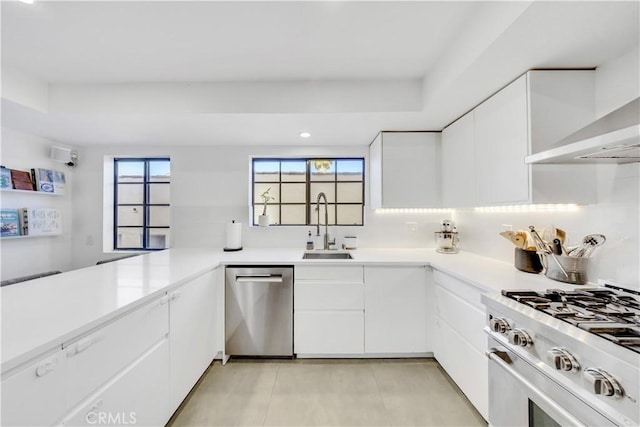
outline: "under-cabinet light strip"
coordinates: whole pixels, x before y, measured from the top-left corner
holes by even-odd
[[[497,206],[475,207],[473,211],[480,212],[492,213],[497,212],[570,212],[579,210],[579,205],[575,204],[532,204],[530,205],[513,205]]]
[[[379,208],[374,210],[376,213],[385,214],[414,214],[437,213],[448,213],[453,212],[453,209],[435,208]]]

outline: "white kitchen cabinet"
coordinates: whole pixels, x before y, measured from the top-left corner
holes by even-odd
[[[484,309],[481,303],[480,298],[484,291],[468,283],[436,270],[433,274],[436,301],[435,356],[440,364],[461,389],[484,418],[488,418],[488,366],[485,354],[486,348],[486,337],[484,333],[485,318]]]
[[[68,372],[66,392],[68,405],[72,407],[128,366],[143,353],[160,340],[167,336],[169,329],[168,298],[163,296],[90,333],[63,344],[66,351]],[[167,367],[163,373],[168,376]]]
[[[475,172],[475,147],[474,110],[468,113],[450,125],[442,131],[441,160],[442,206],[448,208],[473,207],[476,199]]]
[[[476,184],[476,198],[473,205],[478,206],[506,204],[553,203],[589,203],[595,201],[595,169],[589,165],[528,165],[523,162],[525,156],[550,147],[559,140],[595,119],[594,71],[534,70],[526,73],[475,108],[474,113],[475,173],[471,174]],[[447,164],[451,164],[452,159],[446,159]]]
[[[369,354],[386,354],[425,353],[433,350],[428,346],[427,318],[429,311],[429,302],[427,298],[427,280],[425,267],[386,267],[366,266],[364,270],[365,278],[365,352]]]
[[[165,337],[153,346],[137,360],[99,389],[68,415],[63,424],[67,426],[122,425],[160,426],[166,424],[172,413],[169,409],[169,377],[166,372],[169,362],[169,340]]]
[[[294,278],[294,351],[299,357],[310,356],[319,356],[360,355],[364,353],[364,278],[362,266],[296,266]]]
[[[429,208],[440,207],[440,183],[439,156],[440,132],[390,132],[384,131],[379,133],[371,144],[369,161],[370,173],[370,205],[371,209],[384,208]]]
[[[170,306],[169,310],[170,350],[170,411],[174,412],[210,364],[216,355],[215,349],[217,340],[216,333],[216,271],[210,271],[188,282],[169,293]]]
[[[1,426],[39,426],[52,425],[61,420],[65,413],[66,407],[65,391],[66,383],[66,356],[65,351],[59,348],[46,354],[24,368],[18,368],[13,372],[3,373],[1,385]]]

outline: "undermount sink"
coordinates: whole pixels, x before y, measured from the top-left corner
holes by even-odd
[[[305,252],[302,258],[305,259],[352,259],[351,253],[345,252]]]

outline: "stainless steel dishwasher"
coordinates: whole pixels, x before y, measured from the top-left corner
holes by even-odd
[[[225,290],[225,351],[226,355],[247,356],[293,356],[293,266],[230,266],[226,269]]]

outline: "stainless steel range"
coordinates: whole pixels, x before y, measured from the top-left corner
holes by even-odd
[[[628,426],[640,426],[640,294],[610,284],[572,290],[550,289],[545,291],[503,290],[500,295],[484,296],[483,301],[487,307],[487,320],[490,396],[489,423],[493,426],[537,426],[570,425],[603,426],[609,425]]]

